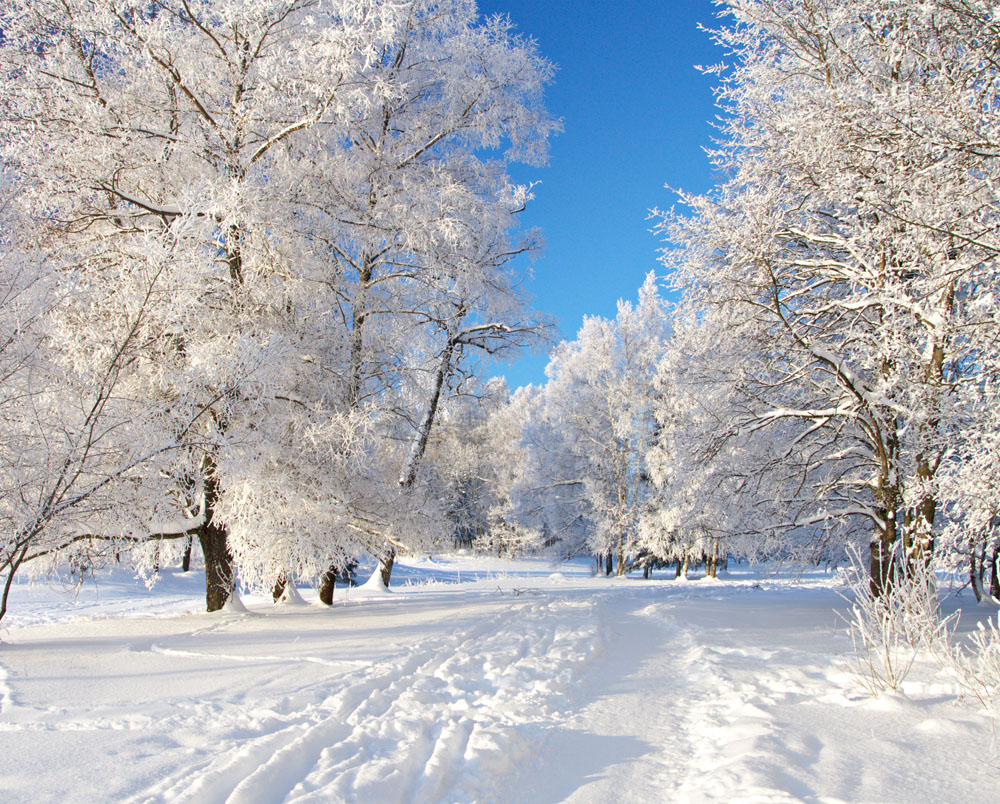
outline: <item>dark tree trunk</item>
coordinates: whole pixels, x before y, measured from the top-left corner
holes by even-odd
[[[881,537],[877,537],[870,545],[871,556],[870,561],[870,575],[869,584],[872,597],[879,597],[889,590],[892,579],[893,561],[893,552],[892,543],[885,540]]]
[[[870,575],[869,580],[870,590],[873,597],[879,597],[889,590],[893,581],[895,544],[897,540],[897,525],[895,517],[895,504],[888,504],[881,511],[884,527],[876,525],[873,539],[870,545]],[[895,495],[883,491],[884,496],[891,501],[895,501]]]
[[[33,535],[37,535],[37,530],[32,532],[32,535],[23,537],[21,543],[6,558],[8,564],[7,575],[4,581],[2,595],[0,595],[0,622],[6,614],[8,606],[8,600],[15,574],[23,562],[31,544]]]
[[[190,568],[193,539],[189,533],[185,541],[185,548],[182,560],[182,569],[184,572],[188,572]]]
[[[273,601],[276,603],[280,601],[285,592],[287,586],[287,582],[285,576],[281,575],[276,582],[273,588],[272,595]]]
[[[451,373],[451,363],[458,343],[450,337],[441,355],[430,397],[418,428],[416,439],[413,443],[405,465],[398,480],[399,485],[403,488],[410,488],[414,484],[419,466],[424,454],[435,419],[437,410],[445,383]]]
[[[326,605],[332,605],[336,579],[336,570],[332,565],[326,572],[322,578],[319,593],[319,600]]]
[[[381,579],[383,584],[388,588],[396,554],[394,549],[390,549],[386,555],[379,559],[378,571],[381,573]]]
[[[225,528],[217,526],[214,521],[214,510],[218,495],[217,481],[210,468],[205,479],[205,522],[196,531],[204,554],[206,581],[206,605],[209,612],[221,610],[235,589],[234,559],[228,545],[227,533]]]
[[[198,536],[205,558],[206,590],[206,604],[208,612],[217,611],[223,608],[233,592],[235,584],[233,557],[228,547],[226,531],[208,523],[199,528]]]
[[[609,549],[606,553],[604,558],[605,562],[605,575],[610,576],[613,571],[613,555],[611,550]]]
[[[643,576],[645,580],[648,580],[650,576],[650,568],[649,564],[645,564],[643,568]]]
[[[991,573],[990,596],[996,600],[1000,600],[1000,568],[998,568],[998,561],[1000,561],[1000,546],[994,548],[991,560]]]
[[[682,561],[679,557],[676,561],[675,580],[681,576],[682,568]]]

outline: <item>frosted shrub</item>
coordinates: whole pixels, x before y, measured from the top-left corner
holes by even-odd
[[[989,707],[1000,699],[1000,616],[977,624],[977,630],[970,635],[968,648],[958,644],[952,645],[946,656],[948,669],[952,672],[963,690],[975,696],[985,707]]]
[[[848,599],[852,601],[851,613],[845,617],[855,654],[854,669],[856,677],[863,688],[875,697],[885,690],[896,691],[906,677],[919,651],[926,650],[947,654],[949,632],[956,615],[946,618],[941,617],[936,581],[932,571],[920,564],[897,573],[884,593],[876,596],[872,593],[867,572],[857,550],[851,552],[852,565],[847,575]]]

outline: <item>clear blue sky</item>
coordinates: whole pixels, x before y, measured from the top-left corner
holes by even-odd
[[[694,65],[720,62],[723,53],[697,25],[715,26],[715,6],[708,0],[511,0],[479,0],[481,14],[506,13],[522,33],[537,40],[541,54],[559,67],[547,94],[547,108],[564,122],[564,132],[552,141],[548,167],[513,170],[516,181],[538,180],[535,199],[523,215],[525,227],[541,226],[547,248],[533,266],[534,279],[529,286],[535,308],[557,316],[562,338],[573,339],[586,313],[613,317],[618,298],[634,298],[646,272],[661,268],[656,260],[659,242],[650,232],[649,209],[670,207],[676,199],[663,185],[703,192],[711,186],[711,169],[702,147],[710,144],[716,111],[712,94],[713,81],[696,70]],[[495,370],[507,377],[509,387],[544,382],[545,355],[530,355]]]

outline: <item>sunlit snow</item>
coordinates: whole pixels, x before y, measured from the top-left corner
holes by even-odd
[[[300,589],[306,605],[243,594],[246,612],[203,613],[203,575],[167,569],[151,592],[119,572],[100,576],[73,595],[56,586],[16,586],[0,650],[0,796],[4,802],[673,802],[913,802],[971,801],[1000,778],[995,719],[958,692],[938,666],[918,662],[900,694],[871,699],[852,677],[837,574],[815,572],[796,578],[733,567],[723,580],[593,578],[590,564],[436,556],[398,562],[391,590],[338,587],[333,608],[320,606],[312,589]],[[992,612],[951,596],[944,608],[965,605],[961,631]]]

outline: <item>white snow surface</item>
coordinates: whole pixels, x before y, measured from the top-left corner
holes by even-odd
[[[1000,782],[1000,757],[995,716],[959,693],[936,664],[918,660],[901,693],[873,698],[863,693],[849,670],[850,643],[835,610],[844,610],[836,576],[819,572],[794,578],[735,568],[721,580],[611,579],[592,577],[589,564],[450,556],[398,561],[389,594],[373,587],[338,588],[333,607],[320,606],[312,589],[275,606],[266,597],[243,594],[244,608],[204,614],[201,573],[166,570],[152,591],[120,572],[103,575],[74,594],[56,586],[16,585],[0,643],[0,802],[231,802],[802,802],[971,802]],[[993,613],[952,596],[944,606],[964,605],[960,630]]]

